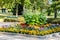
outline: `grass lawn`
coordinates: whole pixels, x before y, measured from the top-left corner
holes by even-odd
[[[1,16],[0,14],[0,19],[3,18],[5,18],[5,16]]]

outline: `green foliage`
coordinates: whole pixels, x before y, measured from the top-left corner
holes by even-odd
[[[14,7],[16,3],[21,4],[21,0],[0,0],[0,6],[5,6],[6,8],[10,8]],[[24,0],[22,0],[22,1],[23,1]]]
[[[33,9],[34,5],[35,7],[35,9],[41,9],[39,8],[44,7],[45,3],[44,5],[44,0],[0,0],[0,6],[5,6],[7,8],[14,8],[16,4],[22,4],[23,5],[24,3],[25,8],[29,9]],[[35,2],[35,3],[34,4],[34,2]]]
[[[25,0],[24,3],[24,4],[26,8],[30,8],[31,7],[31,3],[30,0]]]
[[[60,0],[52,0],[51,8],[52,7],[54,9],[60,9]]]
[[[27,11],[26,13],[25,11],[23,15],[25,19],[27,24],[38,25],[45,24],[46,22],[46,18],[43,14],[39,12],[35,12]]]

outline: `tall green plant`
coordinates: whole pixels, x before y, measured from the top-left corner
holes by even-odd
[[[43,14],[39,12],[35,12],[27,11],[26,13],[25,11],[23,15],[25,19],[27,24],[37,25],[41,25],[46,23],[46,18]]]

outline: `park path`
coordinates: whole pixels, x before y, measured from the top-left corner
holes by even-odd
[[[4,26],[8,25],[7,26],[11,25],[15,25],[20,23],[18,22],[0,22],[0,27]]]
[[[60,36],[53,36],[55,37],[51,36],[52,34],[44,36],[36,36],[24,35],[20,34],[16,33],[18,34],[14,33],[8,33],[0,32],[0,40],[60,40]]]

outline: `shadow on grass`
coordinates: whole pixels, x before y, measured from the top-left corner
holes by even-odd
[[[48,18],[47,21],[49,23],[55,23],[53,24],[59,23],[60,25],[60,18]]]

